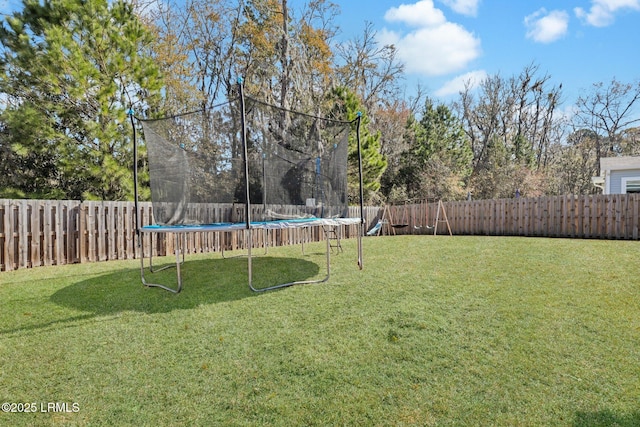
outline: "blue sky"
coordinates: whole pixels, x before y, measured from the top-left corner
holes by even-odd
[[[410,0],[333,0],[342,10],[338,22],[346,39],[362,33],[366,21],[373,23],[379,43],[394,43],[406,68],[408,93],[419,81],[430,96],[445,99],[455,96],[465,80],[478,81],[487,75],[515,76],[532,63],[539,66],[539,73],[550,75],[552,85],[562,83],[565,103],[573,103],[576,97],[598,82],[609,83],[613,78],[630,84],[640,79],[640,0]]]
[[[407,93],[411,94],[419,83],[430,96],[447,100],[456,95],[465,81],[479,82],[484,76],[498,74],[507,78],[518,74],[529,64],[538,64],[540,73],[549,75],[551,84],[563,84],[564,103],[573,103],[576,97],[597,82],[609,83],[613,78],[630,84],[640,79],[640,0],[347,0],[331,0],[342,9],[336,21],[342,31],[340,38],[347,39],[362,35],[367,21],[373,23],[380,44],[393,43],[398,49],[399,57],[405,65]],[[7,13],[21,3],[17,0],[0,0],[0,13]],[[290,0],[290,4],[295,8],[309,0]]]

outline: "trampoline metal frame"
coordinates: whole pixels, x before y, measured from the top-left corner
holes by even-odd
[[[147,287],[157,287],[176,294],[181,292],[182,288],[182,282],[181,267],[185,260],[185,251],[182,249],[182,261],[180,258],[180,235],[182,234],[182,247],[186,246],[186,233],[174,233],[175,235],[175,252],[176,260],[175,265],[170,265],[164,266],[156,270],[153,269],[153,243],[151,245],[149,253],[149,272],[154,273],[159,272],[174,267],[176,268],[177,284],[176,288],[172,288],[166,285],[148,282],[145,277],[144,257],[144,250],[141,241],[143,236],[143,232],[141,232],[137,235],[140,241],[138,245],[140,250],[139,257],[141,261],[141,280],[143,285]],[[151,242],[153,242],[153,233],[150,233]]]
[[[247,156],[245,110],[242,80],[238,79],[240,97],[242,136],[244,149],[243,153],[246,196],[244,223],[218,224],[187,226],[141,226],[138,204],[139,199],[138,184],[138,160],[136,134],[133,110],[128,111],[133,129],[134,181],[134,193],[136,208],[136,236],[138,241],[139,255],[141,263],[141,279],[144,286],[149,287],[157,287],[176,294],[181,292],[183,284],[181,267],[185,260],[186,234],[193,232],[220,232],[245,230],[247,243],[247,264],[248,284],[250,289],[255,292],[262,292],[302,284],[322,283],[328,281],[330,277],[330,257],[331,247],[328,228],[324,227],[326,246],[326,275],[323,279],[295,281],[279,284],[263,288],[256,288],[253,284],[252,251],[253,241],[252,234],[255,229],[272,229],[295,228],[317,226],[358,225],[357,240],[357,253],[359,270],[363,270],[363,261],[362,238],[365,220],[363,214],[363,178],[362,159],[360,141],[360,128],[361,114],[359,113],[355,121],[356,125],[360,203],[360,218],[316,218],[301,220],[284,220],[256,223],[251,223],[251,204],[249,194],[249,174]],[[176,277],[177,283],[175,288],[167,285],[147,281],[145,275],[143,235],[149,232],[152,245],[154,233],[173,233],[175,237]],[[154,270],[153,265],[153,244],[149,252],[149,270],[152,274],[175,266],[170,265]]]
[[[246,234],[247,248],[247,265],[248,287],[255,292],[263,292],[301,284],[316,284],[328,281],[331,273],[330,264],[331,249],[328,226],[358,225],[357,239],[358,245],[358,265],[362,269],[362,229],[360,218],[339,218],[337,219],[312,219],[301,221],[278,221],[258,223],[252,223],[249,229],[243,228],[244,224],[217,224],[193,226],[147,226],[139,228],[138,243],[142,284],[147,287],[157,287],[176,294],[181,292],[183,284],[181,267],[185,260],[186,237],[188,233],[199,232],[223,232],[244,230]],[[253,238],[253,231],[258,230],[304,228],[308,228],[314,226],[323,228],[326,245],[326,275],[321,279],[293,281],[262,288],[255,288],[253,281],[252,254]],[[167,265],[157,269],[153,269],[153,236],[160,233],[169,233],[174,234],[175,242],[175,264]],[[172,287],[168,285],[147,281],[145,274],[146,268],[151,273],[159,272],[169,268],[176,268],[176,286]],[[150,234],[151,246],[149,250],[149,268],[145,267],[145,256],[142,242],[144,234]]]

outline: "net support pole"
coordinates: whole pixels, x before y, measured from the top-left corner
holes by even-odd
[[[134,186],[134,206],[135,210],[134,217],[136,225],[136,235],[139,235],[140,231],[140,225],[138,208],[139,208],[138,202],[139,197],[138,182],[138,156],[137,141],[137,137],[134,118],[134,113],[133,109],[129,109],[128,114],[130,118],[132,129],[133,141],[132,139],[133,147],[133,164]]]
[[[133,107],[128,110],[128,113],[132,127],[133,159],[134,190],[134,205],[135,213],[134,211],[135,227],[135,236],[137,247],[139,252],[138,255],[140,259],[141,276],[143,283],[145,282],[144,277],[144,248],[142,242],[141,226],[140,222],[139,201],[138,174],[138,149],[137,136],[135,124]]]
[[[363,167],[360,136],[360,127],[362,114],[358,111],[356,126],[356,134],[358,157],[359,188],[360,216],[360,224],[358,232],[358,265],[361,270],[363,269],[362,235],[365,228],[364,226],[365,222],[364,213],[364,201],[363,178]]]
[[[243,80],[240,76],[238,79],[239,96],[241,123],[241,140],[243,148],[242,154],[243,154],[245,189],[245,226],[247,238],[247,258],[248,280],[250,288],[252,288],[252,252],[251,254],[252,244],[251,215],[249,177],[248,147],[247,140],[246,118],[245,103],[243,87]]]

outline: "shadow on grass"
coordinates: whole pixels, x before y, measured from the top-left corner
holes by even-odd
[[[635,427],[640,426],[640,412],[636,412],[631,414],[622,415],[613,413],[613,412],[606,410],[605,411],[591,412],[577,412],[573,426],[576,427],[607,427],[611,426],[622,427]]]
[[[181,294],[174,294],[158,288],[149,288],[142,285],[139,269],[121,270],[75,283],[59,290],[51,296],[51,301],[59,305],[99,315],[109,315],[127,311],[150,313],[160,313],[183,309],[188,309],[203,305],[237,300],[258,295],[250,290],[247,283],[247,258],[242,258],[186,261],[182,267],[183,287]],[[319,272],[319,266],[313,262],[299,258],[286,258],[261,257],[252,259],[253,269],[253,286],[259,288],[295,280],[304,280],[317,276]],[[175,287],[176,283],[176,272],[174,267],[157,273],[144,272],[148,282],[159,283]]]

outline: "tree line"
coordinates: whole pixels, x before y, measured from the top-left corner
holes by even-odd
[[[328,0],[310,0],[295,8],[285,0],[189,0],[183,1],[23,0],[22,8],[3,18],[0,34],[0,198],[45,198],[95,200],[130,200],[133,196],[133,146],[128,110],[146,118],[203,108],[235,96],[237,76],[243,76],[246,91],[284,109],[350,120],[361,112],[361,133],[364,168],[365,195],[369,203],[426,198],[452,200],[472,197],[477,199],[566,194],[588,194],[595,191],[590,178],[598,174],[600,157],[640,154],[639,110],[640,82],[595,82],[571,105],[566,105],[561,87],[535,63],[525,64],[517,76],[490,75],[477,87],[466,86],[452,102],[442,103],[420,88],[409,98],[404,93],[405,71],[394,46],[379,44],[374,25],[365,22],[359,36],[341,41],[336,20],[340,8]],[[349,167],[355,170],[357,157],[354,140],[350,143]],[[357,179],[349,182],[351,196],[357,197]],[[138,169],[145,171],[146,161],[143,148]],[[144,186],[143,197],[148,197],[148,186]]]

